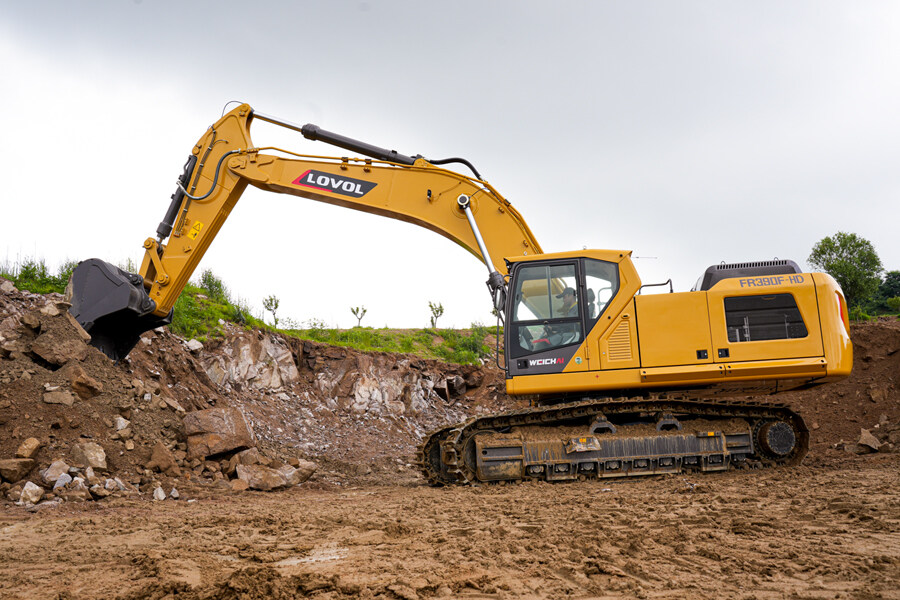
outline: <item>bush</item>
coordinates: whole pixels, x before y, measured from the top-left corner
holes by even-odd
[[[19,290],[26,290],[36,294],[63,293],[73,270],[77,263],[70,261],[64,262],[57,271],[56,275],[51,274],[44,260],[27,258],[21,264],[7,265],[0,267],[0,276],[9,279]]]
[[[208,297],[218,302],[226,303],[231,302],[228,291],[222,280],[214,275],[211,270],[206,269],[201,273],[200,280],[200,286],[206,293]]]
[[[891,311],[896,312],[900,312],[900,297],[887,298],[886,303]]]

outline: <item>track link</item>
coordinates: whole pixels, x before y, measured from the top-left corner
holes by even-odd
[[[686,470],[719,471],[731,468],[798,464],[808,451],[809,433],[801,417],[783,404],[733,400],[657,397],[639,398],[597,398],[481,416],[433,431],[424,438],[417,451],[417,465],[430,485],[466,484],[533,479],[553,481],[676,473]]]

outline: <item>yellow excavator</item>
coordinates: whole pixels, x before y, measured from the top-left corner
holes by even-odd
[[[424,438],[416,458],[426,480],[432,484],[603,478],[795,464],[807,453],[809,433],[801,417],[780,403],[736,399],[816,386],[847,377],[853,365],[847,306],[838,284],[828,274],[803,272],[792,260],[777,260],[715,265],[707,269],[690,292],[674,293],[670,281],[668,293],[646,294],[628,250],[591,250],[545,253],[516,209],[463,158],[432,160],[378,147],[309,125],[301,126],[257,111],[242,103],[214,123],[194,146],[155,237],[147,237],[140,274],[126,272],[96,258],[79,263],[70,282],[71,312],[92,337],[92,344],[116,361],[127,356],[143,332],[171,322],[175,302],[247,185],[406,221],[430,229],[459,244],[487,265],[489,293],[502,322],[507,393],[532,399],[528,409],[478,417],[437,430]],[[255,119],[300,132],[304,137],[357,153],[365,158],[302,155],[278,148],[253,146],[248,129]],[[471,176],[442,167],[451,162],[465,166]]]

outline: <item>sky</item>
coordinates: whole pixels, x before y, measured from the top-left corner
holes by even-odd
[[[410,155],[465,157],[518,209],[546,252],[591,248],[632,250],[644,284],[673,280],[676,291],[688,291],[710,264],[789,257],[804,267],[814,243],[839,231],[854,232],[872,242],[887,270],[900,270],[900,3],[871,1],[589,1],[320,1],[86,1],[0,2],[0,106],[6,114],[0,147],[0,263],[41,257],[51,266],[95,256],[116,264],[141,260],[143,239],[154,235],[190,150],[230,100],[246,101],[259,112],[320,127]],[[366,306],[363,326],[422,327],[430,320],[429,300],[445,307],[438,326],[493,324],[484,265],[449,240],[416,226],[295,197],[248,189],[201,263],[261,316],[265,296],[279,297],[279,318],[346,328],[357,324],[350,307]],[[347,154],[259,120],[252,127],[253,142],[311,154]]]

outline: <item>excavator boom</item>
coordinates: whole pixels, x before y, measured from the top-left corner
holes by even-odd
[[[412,223],[446,236],[487,264],[494,277],[493,288],[501,285],[507,269],[504,257],[541,254],[541,247],[517,210],[486,181],[442,168],[421,157],[411,157],[323,130],[314,125],[299,126],[267,115],[257,114],[245,103],[225,115],[209,128],[192,150],[157,235],[144,241],[145,256],[138,274],[127,273],[96,258],[81,263],[73,275],[71,290],[72,313],[93,337],[93,344],[116,361],[126,356],[143,332],[170,322],[174,304],[247,186],[301,197]],[[359,152],[368,158],[334,157],[303,155],[272,147],[254,147],[249,134],[254,117],[298,131],[306,137]],[[441,161],[469,163],[460,158]],[[476,227],[469,217],[477,218],[481,231]]]

